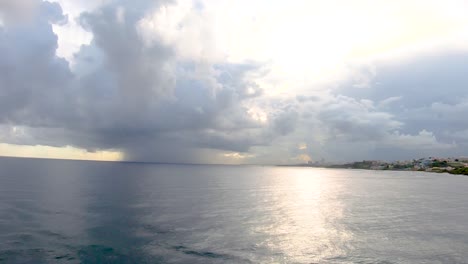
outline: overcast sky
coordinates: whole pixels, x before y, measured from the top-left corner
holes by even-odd
[[[321,160],[338,162],[367,159],[395,160],[433,156],[468,156],[468,2],[463,0],[432,1],[406,0],[330,0],[324,1],[302,0],[98,0],[58,0],[49,2],[37,0],[0,0],[0,155],[19,156],[195,163],[224,163],[287,164]]]

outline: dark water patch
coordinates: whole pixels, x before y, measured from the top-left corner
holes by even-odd
[[[0,251],[0,263],[10,263],[14,264],[18,263],[29,264],[38,264],[47,263],[47,258],[48,252],[43,249],[24,249],[22,250],[8,250]]]
[[[66,240],[68,237],[60,233],[55,232],[47,230],[40,230],[36,232],[41,236],[46,237],[53,239],[57,241]]]
[[[66,254],[64,255],[56,256],[55,259],[66,259],[64,258],[69,259],[71,259],[69,260],[75,259],[68,254]]]
[[[141,229],[151,234],[156,235],[167,235],[172,233],[175,231],[168,229],[164,229],[160,227],[153,225],[147,224],[145,224],[141,226]]]
[[[1,217],[3,218],[12,221],[30,222],[35,219],[33,210],[31,210],[19,207],[15,207],[11,207],[3,210],[5,215]]]
[[[110,245],[114,247],[118,247],[137,248],[141,247],[148,243],[152,241],[152,236],[138,236],[138,234],[134,232],[135,230],[129,227],[123,228],[118,225],[109,226],[111,225],[107,225],[103,226],[98,226],[88,229],[86,233],[96,241],[103,244]]]
[[[172,249],[190,256],[202,257],[203,258],[216,260],[229,261],[239,261],[239,258],[236,257],[231,255],[212,252],[210,251],[198,251],[191,249],[188,248],[184,246],[178,245],[180,246],[173,246]],[[247,260],[243,260],[243,263],[248,263],[251,262]]]
[[[186,253],[184,254],[199,256],[201,257],[214,258],[228,259],[231,257],[227,257],[224,255],[218,254],[211,252],[201,251],[201,252],[190,250],[183,250],[182,252]]]
[[[37,237],[29,233],[23,232],[19,232],[21,233],[10,233],[0,236],[0,245],[4,250],[8,246],[12,248],[23,247],[30,245],[32,245],[37,244],[38,240]]]
[[[132,263],[164,263],[162,258],[157,256],[150,256],[141,251],[137,250],[133,250],[117,249],[110,247],[102,245],[88,245],[78,250],[78,256],[81,263],[97,263],[104,263],[102,264],[111,263],[115,264]]]

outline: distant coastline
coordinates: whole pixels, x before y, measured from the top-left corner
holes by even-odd
[[[307,167],[330,168],[353,169],[378,170],[405,171],[419,171],[439,173],[447,173],[459,175],[468,175],[468,158],[440,158],[431,157],[425,158],[392,162],[375,160],[366,160],[347,163],[340,164],[336,164],[320,162],[310,162],[302,164],[288,165],[282,165],[284,166]]]

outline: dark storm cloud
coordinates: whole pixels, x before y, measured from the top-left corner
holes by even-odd
[[[128,159],[147,159],[166,160],[179,155],[184,160],[199,148],[207,148],[231,151],[247,151],[252,145],[265,144],[262,129],[247,113],[247,109],[242,106],[241,102],[259,96],[262,91],[257,85],[246,80],[245,75],[259,66],[253,65],[234,65],[230,64],[202,65],[195,63],[181,63],[176,61],[172,49],[158,42],[152,42],[149,47],[138,34],[136,24],[143,15],[138,7],[134,13],[118,5],[106,6],[97,12],[82,15],[81,22],[95,35],[91,47],[84,47],[76,58],[89,58],[86,53],[97,51],[101,59],[100,66],[94,71],[84,75],[80,81],[80,89],[85,90],[81,108],[88,112],[84,114],[88,129],[87,133],[94,137],[92,146],[123,149]],[[79,142],[80,147],[88,142]]]
[[[177,61],[173,49],[155,40],[150,44],[144,42],[138,31],[137,23],[145,15],[145,11],[168,2],[142,1],[114,1],[91,13],[81,14],[80,21],[84,28],[93,34],[93,41],[75,54],[76,64],[74,73],[70,70],[68,62],[55,56],[57,36],[53,33],[51,23],[61,22],[65,19],[58,4],[43,2],[34,21],[15,26],[2,27],[0,49],[2,57],[0,77],[1,89],[1,121],[3,125],[21,127],[22,134],[3,133],[3,141],[18,144],[41,144],[57,146],[70,144],[90,150],[103,149],[122,149],[128,159],[185,162],[198,155],[197,149],[216,149],[228,151],[248,151],[251,146],[265,144],[273,135],[264,131],[261,125],[250,117],[241,102],[258,97],[263,91],[254,83],[247,81],[246,74],[257,69],[257,65],[244,64],[240,65],[227,64],[207,65]]]
[[[31,126],[52,126],[59,120],[68,119],[68,112],[61,111],[70,104],[69,84],[73,76],[69,69],[67,61],[55,56],[55,51],[57,47],[57,37],[52,31],[51,23],[60,23],[67,19],[63,16],[59,5],[43,1],[38,7],[37,12],[31,17],[29,22],[12,24],[6,27],[0,27],[0,83],[0,122],[5,123],[19,123]]]

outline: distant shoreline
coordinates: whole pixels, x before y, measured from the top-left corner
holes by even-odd
[[[33,157],[0,156],[0,159],[20,159],[50,161],[83,162],[112,163],[128,164],[167,165],[203,166],[254,166],[293,167],[323,168],[334,169],[357,169],[379,171],[413,171],[437,173],[447,173],[455,175],[463,175],[468,176],[468,158],[455,159],[451,158],[447,159],[439,159],[433,158],[405,161],[390,162],[378,161],[364,161],[341,164],[320,164],[314,163],[292,164],[273,164],[269,165],[261,164],[209,164],[187,163],[174,163],[156,162],[134,161],[118,161],[96,160],[74,159],[65,159]]]
[[[389,162],[381,161],[365,161],[367,160],[342,164],[331,164],[309,163],[289,165],[279,165],[277,166],[292,167],[307,167],[320,168],[343,169],[359,169],[379,171],[415,171],[437,173],[447,173],[457,175],[468,175],[468,159],[464,158],[434,158],[430,157],[428,158],[416,159],[404,161]]]

